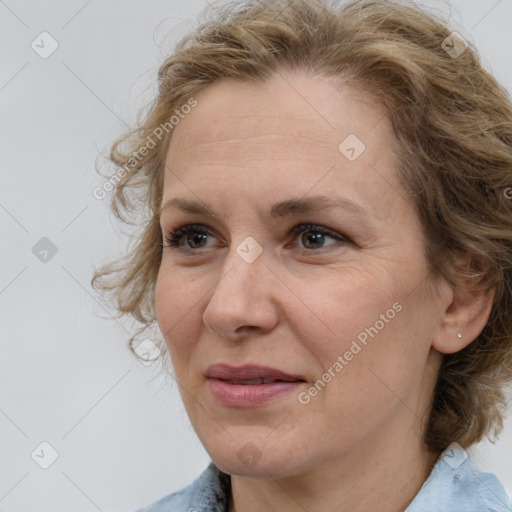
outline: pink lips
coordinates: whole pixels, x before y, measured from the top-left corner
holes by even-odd
[[[216,364],[208,368],[205,374],[208,380],[210,389],[214,397],[223,405],[233,407],[253,407],[263,405],[271,400],[289,392],[306,381],[300,376],[292,375],[272,368],[250,365],[235,367],[223,364]]]

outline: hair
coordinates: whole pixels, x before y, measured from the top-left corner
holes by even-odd
[[[123,222],[130,224],[142,206],[146,213],[132,248],[125,256],[96,268],[91,285],[114,301],[119,316],[128,315],[143,326],[138,334],[156,323],[154,293],[162,252],[162,236],[159,224],[165,158],[175,124],[169,119],[213,83],[227,78],[259,84],[282,70],[302,70],[356,86],[383,107],[392,125],[396,144],[399,180],[413,203],[424,230],[425,254],[433,274],[453,286],[470,279],[480,291],[495,291],[491,313],[481,334],[463,350],[443,357],[423,441],[431,451],[443,451],[453,440],[466,447],[501,431],[506,408],[505,387],[512,377],[512,271],[511,267],[512,229],[512,107],[509,94],[482,66],[473,44],[454,46],[457,52],[449,51],[454,36],[441,17],[409,3],[383,0],[357,0],[346,3],[333,0],[256,0],[225,3],[178,42],[172,54],[165,59],[158,71],[158,92],[138,125],[113,143],[107,160],[117,168],[116,185],[111,197],[113,213]],[[458,264],[461,256],[469,257],[464,266]]]

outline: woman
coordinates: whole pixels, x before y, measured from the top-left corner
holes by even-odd
[[[119,309],[150,327],[156,320],[171,357],[176,378],[190,421],[213,462],[192,485],[147,507],[143,511],[378,511],[512,511],[508,496],[495,476],[478,471],[465,449],[501,428],[505,406],[503,388],[512,375],[511,275],[512,219],[512,106],[504,89],[482,68],[470,46],[439,21],[415,8],[388,1],[357,0],[345,5],[306,0],[233,3],[181,42],[159,70],[159,94],[140,128],[118,140],[109,156],[119,169],[113,209],[125,222],[137,206],[149,207],[150,215],[135,249],[122,261],[98,270],[93,284],[114,294]]]

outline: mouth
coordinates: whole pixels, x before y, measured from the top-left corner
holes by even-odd
[[[220,404],[230,407],[254,407],[263,405],[288,393],[307,381],[302,376],[289,374],[279,370],[262,366],[250,365],[235,367],[223,364],[218,364],[209,367],[205,373],[212,395]]]
[[[233,385],[248,385],[269,384],[275,382],[297,382],[294,380],[275,379],[271,378],[260,378],[258,379],[238,380],[218,379]]]
[[[287,382],[301,381],[306,382],[302,376],[287,373],[280,370],[268,367],[255,365],[246,365],[237,367],[224,364],[216,364],[209,367],[205,373],[206,377],[226,381],[235,384],[242,384],[246,385],[257,384],[266,384],[278,381]]]

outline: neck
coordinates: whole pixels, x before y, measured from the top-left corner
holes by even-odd
[[[389,442],[389,435],[380,436],[388,441],[383,446],[377,441],[367,445],[361,450],[336,457],[303,473],[288,477],[275,479],[258,479],[233,475],[231,479],[232,492],[229,512],[262,512],[260,510],[286,512],[304,512],[304,510],[321,510],[325,512],[356,512],[374,510],[381,512],[397,512],[404,511],[414,498],[429,475],[440,453],[430,453],[423,448],[416,434],[411,431],[409,439],[399,439]]]

